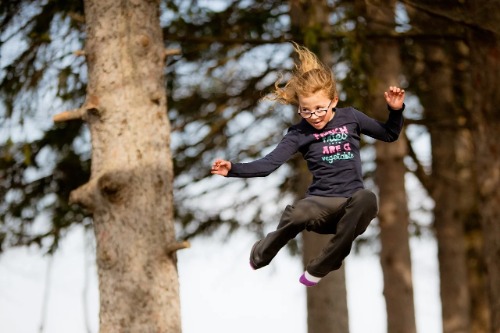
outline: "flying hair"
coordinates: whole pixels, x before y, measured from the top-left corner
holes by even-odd
[[[279,78],[274,85],[274,89],[271,94],[264,98],[276,101],[283,104],[293,104],[298,105],[298,96],[309,96],[320,91],[324,91],[328,97],[332,99],[337,97],[336,81],[332,70],[321,62],[315,54],[305,47],[293,42],[291,42],[298,57],[291,78],[284,86],[280,87],[284,77],[281,73]]]

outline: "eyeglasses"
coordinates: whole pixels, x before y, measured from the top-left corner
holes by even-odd
[[[301,110],[300,104],[298,110],[298,114],[300,114],[302,118],[308,119],[309,118],[314,114],[318,117],[321,117],[325,115],[328,111],[333,100],[330,100],[330,101],[329,105],[325,108],[321,109],[317,109],[314,111],[307,111]]]

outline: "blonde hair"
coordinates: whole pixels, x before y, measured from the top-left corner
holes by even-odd
[[[336,81],[332,70],[321,62],[314,53],[305,47],[301,46],[294,42],[292,42],[294,49],[298,56],[298,60],[292,73],[292,78],[286,83],[284,87],[279,87],[282,80],[282,76],[274,83],[274,90],[266,99],[274,100],[284,104],[294,104],[298,105],[298,96],[309,96],[320,91],[324,91],[328,97],[332,99],[337,97]]]

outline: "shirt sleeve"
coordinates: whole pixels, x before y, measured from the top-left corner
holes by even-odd
[[[274,150],[261,159],[246,163],[232,163],[231,169],[227,176],[230,177],[249,178],[254,177],[264,177],[270,174],[290,159],[298,150],[298,136],[295,130],[290,130],[288,132]]]
[[[399,110],[393,110],[388,106],[389,113],[388,118],[385,123],[374,119],[369,117],[365,114],[359,111],[354,109],[355,115],[357,119],[360,126],[361,133],[369,136],[375,139],[387,142],[392,142],[397,140],[401,132],[404,123],[403,112],[405,105],[403,105],[403,108]]]

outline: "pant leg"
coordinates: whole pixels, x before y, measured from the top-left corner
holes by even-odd
[[[367,228],[372,219],[376,216],[378,209],[377,200],[375,194],[367,190],[358,190],[352,197],[348,199],[345,208],[344,214],[338,221],[336,228],[336,233],[328,243],[319,256],[309,262],[306,269],[311,274],[318,277],[323,277],[332,271],[340,268],[344,259],[350,253],[353,242],[357,236],[361,235]]]
[[[257,269],[268,265],[278,252],[284,246],[299,233],[305,229],[314,230],[320,222],[337,213],[343,206],[348,198],[339,198],[333,197],[331,198],[310,196],[298,201],[294,206],[287,206],[282,215],[280,221],[276,230],[266,235],[265,238],[255,243],[251,251],[250,260],[253,267]]]

